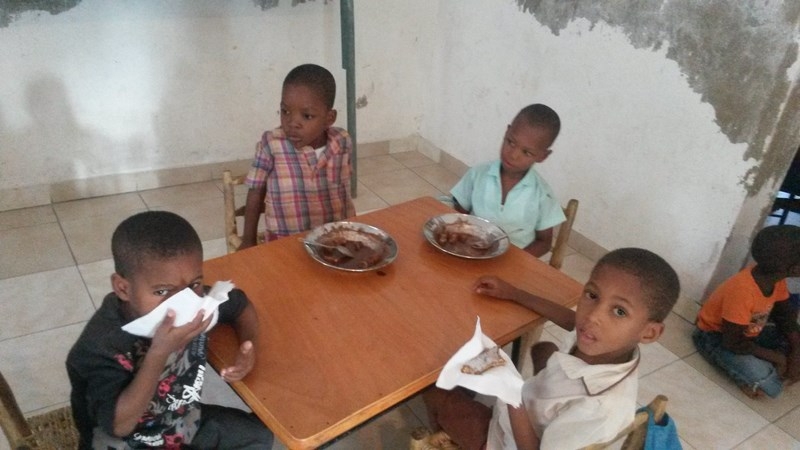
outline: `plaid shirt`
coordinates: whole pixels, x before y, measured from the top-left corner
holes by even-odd
[[[281,128],[265,132],[257,146],[254,161],[245,181],[249,188],[259,188],[266,185],[265,212],[266,227],[271,239],[309,230],[325,223],[342,220],[355,215],[355,208],[350,195],[349,183],[351,172],[350,157],[352,149],[351,139],[346,130],[332,126],[327,132],[327,146],[318,159],[313,148],[307,146],[299,150],[289,142]]]

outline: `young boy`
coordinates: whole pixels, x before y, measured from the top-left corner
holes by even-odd
[[[783,380],[792,383],[800,379],[800,330],[797,323],[797,310],[790,304],[786,278],[800,276],[800,227],[787,225],[765,227],[758,232],[751,246],[751,253],[756,265],[744,269],[720,285],[703,305],[697,317],[693,340],[700,354],[710,362],[722,368],[748,396],[755,398],[765,394],[774,398],[782,392]]]
[[[533,104],[522,109],[507,128],[500,151],[500,159],[471,168],[451,191],[456,211],[477,215],[491,221],[505,230],[509,235],[511,243],[538,257],[547,253],[552,247],[553,228],[565,220],[562,208],[549,186],[533,168],[534,164],[543,162],[552,152],[550,148],[560,131],[560,119],[556,112],[544,104]]]
[[[531,309],[567,330],[576,330],[559,350],[554,343],[542,342],[532,346],[531,354],[534,365],[534,376],[525,381],[522,390],[522,405],[517,409],[498,400],[494,410],[472,399],[464,390],[429,389],[424,395],[431,425],[436,430],[443,429],[463,449],[563,449],[573,449],[610,440],[630,423],[635,412],[638,383],[639,344],[655,342],[665,329],[663,322],[676,301],[679,293],[679,279],[668,263],[653,253],[639,248],[624,248],[610,252],[596,263],[575,311],[523,291],[494,276],[482,277],[473,285],[476,292],[498,298],[511,300]]]
[[[154,211],[134,215],[123,221],[113,233],[112,244],[115,272],[111,277],[113,292],[107,295],[68,354],[67,369],[72,388],[71,399],[73,414],[81,438],[80,449],[180,448],[191,443],[191,449],[232,448],[270,449],[273,441],[272,433],[253,415],[237,409],[199,403],[206,368],[206,329],[212,319],[203,320],[203,310],[189,324],[174,326],[175,313],[170,310],[152,339],[132,335],[120,329],[123,325],[147,314],[172,295],[188,287],[202,297],[207,289],[203,284],[203,259],[201,242],[193,227],[184,219],[170,212]],[[253,367],[256,355],[253,343],[258,331],[256,312],[242,291],[234,289],[219,307],[219,322],[232,324],[241,343],[240,352],[234,365],[221,370],[221,377],[229,382],[241,380]]]
[[[328,70],[313,64],[306,64],[294,68],[284,79],[280,109],[281,127],[265,132],[257,145],[256,154],[245,183],[250,188],[246,202],[242,249],[255,245],[260,212],[264,211],[267,240],[305,231],[328,222],[341,220],[355,215],[355,208],[350,195],[350,186],[352,142],[346,130],[332,126],[337,116],[337,111],[333,108],[336,90],[335,80]]]

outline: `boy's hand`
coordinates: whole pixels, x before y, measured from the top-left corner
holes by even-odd
[[[769,350],[768,361],[772,363],[775,367],[778,374],[780,378],[785,378],[787,374],[787,368],[788,368],[786,356],[781,352]]]
[[[513,286],[505,281],[495,276],[482,276],[474,283],[473,290],[477,293],[503,299],[513,300],[517,289]]]
[[[157,329],[153,338],[149,352],[158,352],[163,355],[167,355],[183,348],[193,339],[205,330],[211,322],[213,315],[210,315],[208,319],[203,320],[204,311],[200,310],[192,321],[182,326],[174,326],[175,318],[175,312],[169,309],[164,319]]]
[[[788,382],[788,384],[792,384],[800,380],[800,352],[796,351],[792,351],[787,359],[787,366],[785,376],[785,378]]]
[[[255,352],[251,341],[245,341],[240,345],[235,364],[234,365],[223,369],[220,373],[221,377],[227,382],[239,381],[247,375],[253,367],[255,362]]]

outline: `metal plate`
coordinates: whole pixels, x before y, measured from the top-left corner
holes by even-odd
[[[375,270],[386,266],[396,259],[398,252],[398,247],[396,241],[384,231],[376,227],[356,222],[340,221],[328,223],[317,227],[306,235],[305,240],[314,243],[328,243],[333,233],[338,233],[348,241],[356,241],[372,252],[370,256],[383,249],[382,255],[375,261],[361,263],[345,257],[338,261],[334,261],[335,250],[330,250],[307,243],[302,244],[313,259],[326,266],[339,270],[355,272],[363,272]],[[356,252],[356,259],[364,253]]]
[[[501,255],[507,251],[509,247],[508,235],[498,226],[487,220],[473,215],[454,213],[450,213],[430,218],[423,226],[423,233],[428,242],[441,251],[459,257],[471,259],[490,259]],[[505,239],[501,239],[488,249],[484,251],[475,251],[466,244],[462,245],[440,244],[436,238],[440,227],[444,225],[462,223],[462,233],[472,236],[479,240],[486,241],[505,236]]]

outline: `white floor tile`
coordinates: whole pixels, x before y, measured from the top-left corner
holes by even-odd
[[[357,188],[357,197],[353,199],[357,214],[363,214],[370,211],[387,207],[389,204],[382,199],[376,194],[369,189],[362,183],[358,181]]]
[[[800,442],[779,428],[773,425],[769,425],[764,428],[741,444],[735,447],[736,450],[751,450],[774,449],[800,449]]]
[[[409,169],[403,169],[397,171],[387,172],[383,172],[360,176],[360,181],[369,189],[389,204],[398,204],[416,198],[427,196],[437,197],[443,193]]]
[[[404,168],[404,165],[389,155],[383,155],[377,156],[358,158],[358,176],[360,180],[364,176],[380,173],[393,172]]]
[[[737,385],[725,374],[721,370],[707,362],[700,354],[696,353],[684,359],[684,361],[727,392],[731,397],[738,400],[769,421],[774,421],[783,416],[796,407],[800,406],[800,383],[785,388],[781,395],[773,399],[768,397],[756,399],[752,399],[745,395]]]
[[[0,230],[4,230],[24,227],[46,223],[55,223],[57,219],[52,207],[50,205],[37,207],[0,212]]]
[[[145,210],[146,206],[142,200],[138,193],[127,193],[125,194],[115,195],[85,199],[54,204],[53,207],[60,221],[74,221],[96,216],[108,215],[115,213],[127,213],[131,211],[136,211]]]
[[[680,296],[676,304],[673,308],[673,312],[684,318],[686,320],[691,323],[694,323],[698,312],[699,312],[701,305],[695,300]]]
[[[647,403],[659,394],[667,395],[669,401],[667,410],[676,422],[680,437],[695,448],[731,448],[746,440],[768,424],[765,419],[736,399],[692,367],[682,361],[676,361],[640,378],[638,403]]]
[[[201,200],[215,199],[222,205],[222,193],[213,180],[207,182],[195,183],[169,187],[142,191],[139,194],[149,209],[170,209],[169,207],[191,204]]]
[[[114,231],[121,222],[136,213],[144,211],[144,209],[135,210],[120,209],[99,214],[71,220],[61,220],[61,225],[70,248],[78,264],[83,264],[111,258],[111,238]]]
[[[639,345],[641,356],[639,367],[639,376],[642,377],[659,369],[679,359],[677,356],[668,350],[658,342],[647,344],[643,344]]]
[[[390,156],[408,168],[413,168],[425,166],[435,166],[437,162],[416,151],[408,151],[404,152],[392,153]]]
[[[0,291],[4,313],[0,315],[0,341],[88,320],[94,312],[94,307],[79,273],[73,266],[65,268],[18,277],[0,280]]]
[[[86,323],[76,324],[10,339],[0,342],[0,361],[3,361],[3,373],[11,388],[22,411],[26,413],[57,404],[69,401],[70,387],[65,366],[66,358],[69,350],[76,341]],[[63,311],[61,308],[53,311]]]
[[[155,210],[165,210],[177,214],[187,220],[193,227],[202,241],[217,239],[224,237],[224,205],[221,193],[218,198],[201,198],[185,203],[164,205],[152,208]]]
[[[202,402],[204,403],[236,408],[249,412],[252,411],[242,400],[230,386],[227,382],[225,382],[213,368],[209,367],[205,373],[202,394]]]
[[[410,434],[413,429],[423,425],[406,405],[401,405],[373,419],[365,426],[360,427],[326,447],[327,450],[377,449],[401,449],[408,448],[410,440]]]
[[[582,284],[585,284],[588,280],[595,263],[595,262],[580,254],[576,253],[565,257],[561,269],[561,271],[565,273]]]
[[[218,239],[207,240],[202,242],[203,248],[203,254],[204,260],[212,259],[217,257],[227,255],[227,246],[225,238],[220,238]]]
[[[665,331],[659,339],[659,343],[679,357],[686,357],[696,352],[691,336],[695,326],[691,323],[687,321],[682,317],[673,312],[669,314],[665,321]]]
[[[773,423],[785,432],[789,434],[796,439],[800,441],[800,406],[779,419]]]
[[[0,230],[0,242],[2,242],[2,257],[0,257],[0,279],[14,277],[74,265],[74,260],[60,227],[58,223],[45,223],[37,225],[4,230]]]
[[[77,266],[82,277],[95,308],[99,308],[105,296],[112,291],[111,280],[111,275],[115,272],[114,267],[113,259],[106,259]]]

